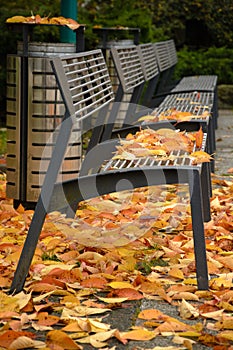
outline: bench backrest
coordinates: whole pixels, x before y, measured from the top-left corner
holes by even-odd
[[[134,45],[130,46],[120,46],[111,48],[111,55],[117,72],[118,78],[122,87],[124,93],[132,93],[134,89],[143,84],[145,80],[142,68],[142,66],[138,51],[137,46]]]
[[[153,97],[159,80],[159,76],[160,74],[155,51],[154,46],[154,44],[150,43],[145,43],[147,44],[142,44],[138,45],[139,54],[141,58],[142,66],[146,82],[147,82],[146,87],[144,90],[143,94],[143,98],[141,101],[141,105],[147,107],[151,105],[151,102]]]
[[[111,126],[116,122],[115,126],[119,127],[120,125],[124,125],[129,118],[134,114],[141,97],[145,83],[145,79],[141,60],[138,49],[137,45],[130,45],[128,46],[117,46],[111,48],[111,55],[112,59],[119,82],[118,88],[115,97],[115,102],[123,102],[118,105],[118,116],[116,119],[116,114],[117,108],[115,108],[115,114],[113,113],[109,119]],[[105,140],[110,137],[110,132],[103,136]]]
[[[137,46],[142,63],[142,68],[144,73],[145,81],[149,81],[153,79],[159,75],[159,70],[156,58],[154,47],[152,43],[148,43],[144,44],[141,44]]]
[[[160,74],[160,80],[157,89],[157,94],[160,94],[164,92],[169,92],[173,87],[172,78],[177,60],[176,52],[173,40],[168,40],[166,41],[158,42],[154,43],[154,46],[158,63]]]
[[[112,87],[107,67],[101,50],[93,50],[95,51],[84,52],[71,55],[52,58],[51,63],[65,104],[67,116],[72,116],[81,121],[91,115],[100,110],[110,103],[114,98]]]
[[[170,65],[171,67],[176,65],[178,61],[177,53],[175,43],[173,39],[167,41],[167,46],[168,54],[170,61]]]
[[[170,60],[168,52],[167,41],[160,41],[162,42],[158,42],[154,43],[154,47],[160,72],[163,72],[169,69],[170,67]]]

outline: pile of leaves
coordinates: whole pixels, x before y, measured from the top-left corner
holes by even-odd
[[[0,247],[0,349],[83,349],[89,345],[93,348],[117,349],[112,342],[126,347],[133,341],[141,345],[133,349],[142,349],[141,344],[148,348],[152,339],[168,338],[169,349],[192,349],[195,344],[203,344],[217,350],[233,349],[233,261],[232,257],[233,253],[233,181],[232,177],[224,178],[213,176],[212,180],[214,187],[211,203],[212,220],[205,224],[206,241],[209,273],[211,278],[209,291],[198,291],[196,284],[192,231],[188,193],[186,186],[162,186],[150,188],[143,188],[101,197],[80,203],[76,219],[69,219],[57,212],[52,213],[47,216],[33,260],[24,290],[17,294],[10,295],[9,290],[24,241],[34,212],[21,206],[15,211],[11,201],[5,197],[5,177],[1,176],[0,183],[0,236],[1,240]],[[131,303],[145,301],[164,303],[176,307],[179,317],[175,317],[155,308],[143,308],[135,316],[135,322],[130,329],[112,328],[107,317],[117,309],[131,308]],[[163,346],[150,349],[167,349]],[[125,227],[129,228],[126,235]]]
[[[148,122],[157,122],[163,120],[176,120],[177,122],[188,121],[197,119],[201,119],[205,120],[210,117],[210,112],[206,110],[203,113],[199,114],[200,113],[194,114],[193,112],[187,111],[182,111],[176,108],[170,108],[166,110],[161,112],[160,111],[156,109],[150,114],[143,116],[139,118],[139,121]],[[197,112],[199,112],[198,109],[197,107]]]
[[[73,30],[77,29],[80,25],[79,26],[78,22],[73,19],[69,18],[66,18],[62,16],[56,17],[50,17],[48,16],[42,17],[38,14],[34,15],[33,14],[30,16],[24,16],[18,15],[11,17],[6,20],[6,23],[25,23],[29,24],[50,25],[63,25],[67,26],[71,29]]]
[[[179,159],[184,158],[190,159],[192,164],[198,164],[204,162],[208,162],[212,159],[210,155],[204,151],[203,138],[204,134],[201,127],[199,131],[194,133],[165,128],[162,128],[158,130],[154,130],[150,128],[142,129],[134,134],[128,134],[125,139],[121,139],[120,144],[117,148],[117,152],[112,159],[118,159],[133,160],[142,157],[156,157],[160,161],[168,161],[172,164]]]

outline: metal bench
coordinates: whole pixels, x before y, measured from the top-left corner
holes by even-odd
[[[217,75],[202,75],[190,76],[182,77],[180,81],[176,82],[172,80],[174,71],[176,66],[178,62],[177,53],[175,45],[174,40],[166,40],[168,41],[158,42],[154,44],[157,59],[161,75],[160,84],[157,90],[157,97],[153,103],[157,105],[162,101],[166,94],[171,93],[169,94],[179,93],[198,92],[202,96],[203,93],[213,93],[213,116],[215,128],[217,127],[218,109],[217,82],[218,78]],[[161,95],[159,99],[159,94]]]
[[[208,289],[208,277],[203,218],[203,208],[209,208],[209,198],[203,194],[206,190],[206,170],[205,163],[197,165],[192,164],[187,153],[176,154],[177,161],[173,163],[168,159],[162,162],[156,158],[144,157],[132,162],[117,162],[112,158],[112,154],[120,140],[111,140],[98,144],[85,155],[80,175],[77,179],[56,184],[56,177],[61,165],[72,127],[77,123],[83,122],[97,114],[97,119],[103,119],[109,111],[109,107],[113,100],[113,94],[107,69],[100,49],[93,52],[81,53],[72,56],[56,57],[51,62],[66,109],[64,120],[61,125],[56,144],[42,188],[41,192],[15,274],[11,288],[11,292],[18,292],[23,288],[37,244],[46,213],[68,206],[72,212],[77,208],[77,204],[82,200],[113,192],[135,188],[155,185],[184,183],[189,185],[190,199],[196,268],[198,289]],[[201,148],[205,149],[205,137]]]
[[[212,116],[213,112],[214,94],[207,92],[198,93],[196,92],[187,92],[183,93],[169,93],[159,105],[159,109],[160,113],[173,109],[189,112],[193,115],[194,122],[197,126],[198,120],[198,116],[203,115],[200,118],[200,124],[208,134],[208,150],[212,155],[215,151],[215,130]],[[137,65],[137,69],[143,71],[145,82],[144,84],[146,88],[143,92],[142,99],[139,100],[142,106],[147,106],[159,81],[159,72],[156,60],[155,58],[154,45],[150,43],[146,44],[141,44],[134,48],[134,59],[138,55],[141,61],[141,67]],[[131,58],[128,54],[123,63],[121,57],[124,51],[128,51],[128,47],[120,47],[110,50],[119,80],[119,84],[126,93],[125,84],[126,77],[124,73],[125,67],[130,66],[131,64]],[[153,108],[143,108],[137,113],[127,113],[123,123],[123,129],[117,129],[112,132],[112,136],[117,134],[120,135],[125,135],[125,128],[129,131],[128,126],[140,125],[138,118],[140,114],[153,114]],[[187,122],[185,125],[187,131],[193,130],[193,120],[190,120],[190,126]],[[214,161],[211,163],[212,167],[212,171],[214,171]],[[173,124],[178,122],[174,119]],[[109,133],[108,138],[112,137]],[[180,124],[179,127],[185,127]],[[156,111],[156,115],[160,116]]]

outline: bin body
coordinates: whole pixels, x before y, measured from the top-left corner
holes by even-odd
[[[75,45],[69,44],[30,43],[27,67],[28,72],[27,87],[27,121],[26,140],[22,140],[21,126],[20,105],[22,102],[22,87],[20,83],[21,77],[21,45],[18,46],[18,55],[8,55],[7,76],[7,159],[7,196],[16,200],[30,202],[36,202],[44,179],[56,140],[57,131],[64,116],[65,109],[50,63],[50,58],[55,55],[60,55],[69,54],[75,52]],[[72,131],[70,141],[57,181],[63,181],[77,177],[78,175],[81,163],[81,129],[80,125],[75,125]],[[26,141],[27,155],[26,173],[21,170],[20,158],[21,144]],[[22,193],[20,186],[20,182],[22,182],[22,173],[24,174],[25,188],[26,193]]]

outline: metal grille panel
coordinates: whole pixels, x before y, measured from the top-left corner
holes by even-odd
[[[78,120],[84,119],[93,113],[93,108],[97,111],[113,100],[113,93],[109,74],[102,54],[100,50],[96,50],[85,54],[65,57],[61,59],[66,75],[68,87],[70,89],[72,96],[73,111]]]
[[[117,47],[112,47],[111,50],[112,57],[117,70],[119,80],[120,80],[123,89],[125,93],[130,92],[136,87],[140,85],[144,82],[144,75],[142,69],[141,61],[139,56],[137,46],[128,46],[127,48]]]
[[[175,106],[179,106],[183,104],[191,105],[202,106],[211,110],[213,108],[214,98],[214,93],[206,92],[198,93],[200,92],[186,92],[182,93],[177,93],[166,96],[162,103],[159,105],[162,106],[173,105],[175,108]]]
[[[192,160],[190,157],[190,153],[180,150],[178,151],[172,151],[169,156],[165,157],[154,156],[152,157],[144,157],[136,158],[132,160],[116,159],[112,159],[105,163],[100,170],[100,172],[113,171],[117,169],[122,170],[133,168],[139,168],[162,167],[170,167],[192,166]],[[204,134],[201,150],[205,150],[207,136],[208,135]],[[194,145],[192,152],[194,152],[201,149],[196,148],[196,145]],[[202,165],[195,165],[200,169]]]
[[[170,59],[168,54],[167,45],[166,41],[162,41],[160,42],[156,42],[154,45],[154,47],[156,55],[159,68],[160,72],[162,72],[170,68]]]
[[[153,44],[147,43],[149,44],[142,44],[138,46],[139,54],[141,55],[143,64],[142,66],[144,73],[146,81],[148,81],[153,78],[157,76],[159,73],[159,71],[157,63],[154,49]]]

